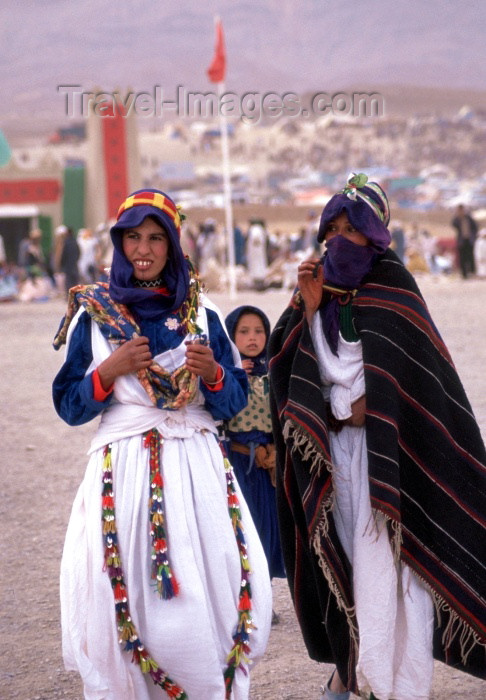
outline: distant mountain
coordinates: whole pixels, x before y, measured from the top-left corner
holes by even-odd
[[[366,91],[369,85],[415,85],[424,88],[483,90],[486,85],[485,35],[486,5],[478,0],[457,0],[453,4],[437,0],[396,0],[391,4],[378,0],[363,0],[359,3],[344,3],[340,0],[208,0],[203,4],[198,0],[173,3],[142,0],[85,0],[75,3],[68,0],[23,0],[3,0],[0,10],[0,64],[2,68],[2,88],[0,92],[0,126],[8,136],[42,131],[66,122],[65,101],[57,86],[76,85],[86,91],[98,86],[110,92],[117,87],[149,91],[159,84],[170,100],[179,84],[197,92],[215,89],[205,76],[214,48],[213,16],[218,11],[223,19],[228,59],[226,88],[241,94],[247,91],[299,92],[348,90],[351,85]]]

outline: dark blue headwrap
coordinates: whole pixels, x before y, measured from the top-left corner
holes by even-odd
[[[232,341],[235,342],[235,333],[238,322],[243,314],[254,314],[261,318],[264,328],[266,336],[265,345],[262,351],[258,356],[252,357],[247,356],[240,352],[241,359],[249,359],[254,363],[250,375],[261,376],[268,373],[267,354],[267,347],[270,335],[270,323],[268,318],[262,310],[249,304],[238,307],[228,314],[225,320],[225,324],[229,335]]]
[[[189,275],[188,264],[180,245],[180,216],[172,199],[157,189],[146,189],[133,192],[120,207],[117,220],[110,232],[114,248],[109,287],[110,296],[117,302],[127,305],[141,319],[156,319],[166,313],[178,310],[187,297],[189,290]],[[167,261],[162,274],[168,295],[148,289],[135,286],[135,279],[133,275],[133,267],[124,254],[122,245],[123,231],[140,225],[148,217],[153,219],[166,231],[170,243]]]

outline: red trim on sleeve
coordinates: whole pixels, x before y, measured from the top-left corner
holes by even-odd
[[[113,389],[113,383],[106,392],[101,384],[101,380],[99,376],[98,369],[95,369],[92,374],[93,390],[93,397],[95,401],[102,402],[112,393]]]
[[[218,368],[215,381],[217,383],[212,383],[209,385],[203,380],[206,387],[211,391],[220,391],[223,387],[223,383],[224,371],[220,364]]]

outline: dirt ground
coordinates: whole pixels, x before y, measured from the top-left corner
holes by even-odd
[[[53,300],[43,303],[5,303],[0,305],[0,353],[2,366],[0,428],[2,436],[0,498],[0,697],[4,700],[83,700],[82,687],[76,674],[64,672],[61,654],[58,591],[58,573],[64,536],[73,499],[84,472],[87,451],[94,424],[71,429],[56,416],[51,401],[51,382],[62,361],[62,352],[55,353],[50,344],[64,310],[64,301]],[[455,361],[483,433],[486,438],[486,395],[484,310],[486,306],[486,280],[418,279],[436,322]],[[274,585],[274,607],[280,615],[280,623],[273,628],[266,657],[253,671],[251,700],[318,700],[320,686],[329,676],[332,669],[309,660],[304,647],[289,597],[286,581],[278,580]],[[431,700],[479,700],[486,697],[486,683],[437,663]],[[210,295],[225,313],[241,303],[254,303],[266,310],[273,324],[285,306],[289,296],[287,292],[271,291],[260,294],[248,293],[233,300],[222,294]]]

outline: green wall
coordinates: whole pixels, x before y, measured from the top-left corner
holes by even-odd
[[[85,227],[84,208],[85,186],[85,166],[81,167],[66,167],[63,176],[63,218],[62,223],[71,228],[76,235],[79,229]]]

